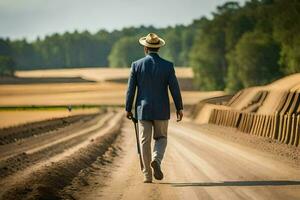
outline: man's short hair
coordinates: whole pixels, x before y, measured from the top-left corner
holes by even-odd
[[[155,48],[147,47],[147,48],[149,51],[158,52],[159,48]]]

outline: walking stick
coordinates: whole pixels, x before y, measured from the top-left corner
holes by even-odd
[[[138,120],[136,118],[132,117],[131,120],[133,121],[135,129],[136,136],[137,150],[139,157],[141,170],[143,170],[143,164],[141,154],[139,139],[139,133],[138,124]]]

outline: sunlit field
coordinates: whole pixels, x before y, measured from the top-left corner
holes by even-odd
[[[123,105],[125,101],[125,95],[127,86],[127,82],[119,82],[106,81],[109,80],[127,79],[129,74],[129,69],[112,69],[102,68],[100,69],[91,68],[87,69],[75,69],[49,70],[19,71],[15,73],[19,77],[81,77],[87,80],[92,80],[96,82],[80,83],[70,83],[32,84],[10,85],[0,85],[0,106],[39,105],[118,105]],[[183,99],[186,104],[192,104],[208,96],[221,94],[221,92],[211,92],[183,91]],[[179,80],[183,78],[188,79],[194,77],[191,68],[177,68],[176,73]]]
[[[0,111],[0,128],[2,127],[6,127],[13,126],[25,123],[27,123],[49,119],[65,117],[81,114],[88,114],[95,113],[99,111],[99,109],[95,108],[90,108],[86,109],[78,109],[72,110],[70,113],[67,109],[47,110],[14,110],[8,111],[6,110]]]
[[[45,106],[62,106],[77,105],[98,106],[102,105],[107,106],[123,106],[125,102],[125,97],[127,86],[126,81],[131,70],[127,68],[85,68],[83,69],[69,69],[47,70],[19,71],[16,72],[16,76],[24,78],[44,78],[46,79],[52,77],[79,77],[93,82],[67,83],[36,83],[32,84],[28,83],[20,84],[4,84],[0,85],[0,107]],[[31,121],[40,120],[55,117],[66,116],[69,111],[30,111],[9,111],[1,112],[0,127]],[[184,104],[189,105],[194,104],[203,99],[224,94],[224,92],[210,92],[188,91],[183,90],[182,93]],[[184,79],[192,79],[193,75],[191,68],[177,68],[176,73],[179,80]]]
[[[130,68],[80,68],[78,69],[57,69],[41,70],[21,71],[17,71],[16,74],[19,77],[81,77],[84,79],[96,81],[103,81],[108,80],[119,79],[128,78],[129,72],[130,72]],[[176,68],[176,73],[179,78],[191,78],[193,77],[193,73],[191,68],[183,67],[179,67],[181,68]]]
[[[74,83],[52,84],[38,84],[30,85],[32,84],[20,85],[11,85],[1,86],[0,93],[1,98],[0,103],[1,106],[36,105],[78,105],[97,104],[114,105],[118,105],[123,104],[126,85],[122,84],[114,83],[105,83]]]

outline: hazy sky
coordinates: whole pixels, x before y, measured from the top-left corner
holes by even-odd
[[[25,37],[31,40],[39,36],[43,36],[57,32],[61,33],[67,31],[73,31],[76,29],[80,31],[87,30],[95,32],[101,28],[109,30],[118,29],[128,26],[151,25],[158,27],[164,27],[169,25],[184,24],[190,24],[192,20],[204,15],[209,17],[212,11],[214,11],[217,5],[221,5],[228,0],[135,0],[0,0],[0,37],[20,38]],[[243,5],[244,0],[239,0]]]

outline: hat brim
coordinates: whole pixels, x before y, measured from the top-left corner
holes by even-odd
[[[151,44],[146,41],[146,37],[143,37],[139,39],[139,43],[144,46],[152,48],[157,48],[161,47],[165,45],[165,41],[163,39],[159,38],[159,41],[161,41],[157,44]]]

